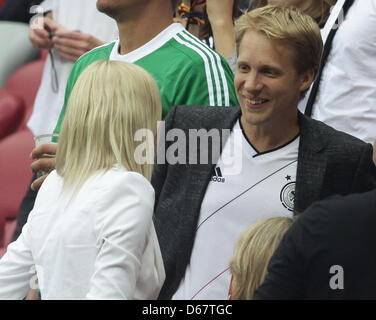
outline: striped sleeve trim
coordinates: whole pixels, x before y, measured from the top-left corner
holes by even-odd
[[[189,41],[204,52],[209,59],[210,61],[211,68],[213,72],[215,86],[216,90],[215,91],[217,94],[217,104],[218,106],[222,106],[222,92],[220,83],[218,70],[215,61],[214,56],[206,49],[204,45],[201,46],[200,44],[188,35],[189,34],[184,32],[180,34],[184,37],[185,41]]]
[[[217,65],[218,67],[220,77],[222,81],[224,96],[224,105],[229,107],[230,101],[229,87],[228,85],[221,59],[220,55],[213,50],[211,49],[198,39],[192,36],[189,32],[185,31],[184,30],[184,35],[189,38],[193,41],[211,57],[212,64]],[[216,68],[212,68],[215,70],[215,76],[218,77],[218,72]],[[221,87],[219,84],[219,91],[217,92],[221,93],[222,92]]]
[[[185,30],[179,34],[183,37],[183,41],[192,45],[199,51],[205,55],[207,62],[211,67],[213,74],[207,73],[207,77],[210,77],[212,85],[216,84],[215,85],[215,91],[217,98],[217,106],[230,106],[230,98],[229,87],[225,73],[222,63],[221,58],[218,53],[212,50],[203,43]],[[223,90],[223,97],[222,94],[222,88]],[[214,75],[214,81],[212,80]],[[213,98],[215,102],[215,98],[213,97]],[[210,73],[210,67],[209,70]],[[214,86],[213,89],[214,92]]]
[[[213,83],[211,75],[210,67],[209,62],[207,58],[204,53],[189,42],[185,41],[182,39],[177,35],[173,37],[177,42],[193,50],[199,54],[203,60],[204,62],[206,76],[208,88],[209,100],[209,104],[211,105],[215,105],[215,101]]]

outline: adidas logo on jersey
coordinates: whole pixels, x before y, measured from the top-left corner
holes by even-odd
[[[219,182],[223,183],[225,182],[225,178],[222,175],[221,169],[218,167],[214,168],[213,167],[212,177],[211,181],[215,182]]]

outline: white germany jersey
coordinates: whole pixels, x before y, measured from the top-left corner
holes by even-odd
[[[280,216],[292,217],[294,201],[299,140],[298,136],[287,144],[271,151],[259,153],[252,146],[241,132],[240,122],[238,120],[225,146],[207,189],[202,204],[192,255],[184,277],[173,299],[228,299],[228,294],[231,278],[229,266],[237,239],[240,235],[250,224],[263,219]],[[229,164],[235,161],[241,165],[240,170],[228,170]]]

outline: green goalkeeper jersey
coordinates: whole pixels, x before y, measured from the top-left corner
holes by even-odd
[[[162,101],[162,119],[166,116],[169,110],[176,105],[238,106],[233,81],[233,74],[225,59],[188,32],[179,23],[173,23],[153,39],[141,47],[125,55],[119,55],[119,40],[114,42],[94,49],[80,57],[71,70],[65,93],[65,101],[54,133],[59,133],[64,116],[68,99],[76,81],[84,69],[92,63],[101,59],[134,63],[142,67],[150,73],[156,81],[159,87]]]

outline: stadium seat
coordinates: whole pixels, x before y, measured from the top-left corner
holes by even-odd
[[[5,90],[9,93],[17,96],[21,98],[24,103],[25,111],[19,125],[18,129],[22,129],[26,128],[27,122],[31,115],[36,94],[39,87],[45,62],[45,58],[42,58],[35,61],[30,62],[16,70],[9,78],[4,87]]]
[[[0,246],[0,258],[4,253],[15,231],[17,213],[22,200],[30,183],[32,173],[30,168],[31,160],[29,156],[34,146],[34,142],[33,135],[26,125],[29,118],[32,112],[34,100],[39,86],[46,56],[44,55],[42,59],[28,63],[17,70],[10,76],[4,88],[0,90],[0,109],[9,107],[8,114],[4,114],[10,121],[0,132],[4,135],[0,140]],[[1,127],[2,116],[0,116],[0,125]]]
[[[32,175],[30,168],[31,160],[29,156],[34,146],[33,136],[30,130],[24,129],[10,135],[0,141],[0,225],[0,254],[4,252],[11,239],[15,228],[18,209],[29,185]]]
[[[3,89],[0,89],[0,140],[15,131],[18,127],[23,118],[24,113],[25,109],[23,100],[19,97],[15,95],[10,93]]]

